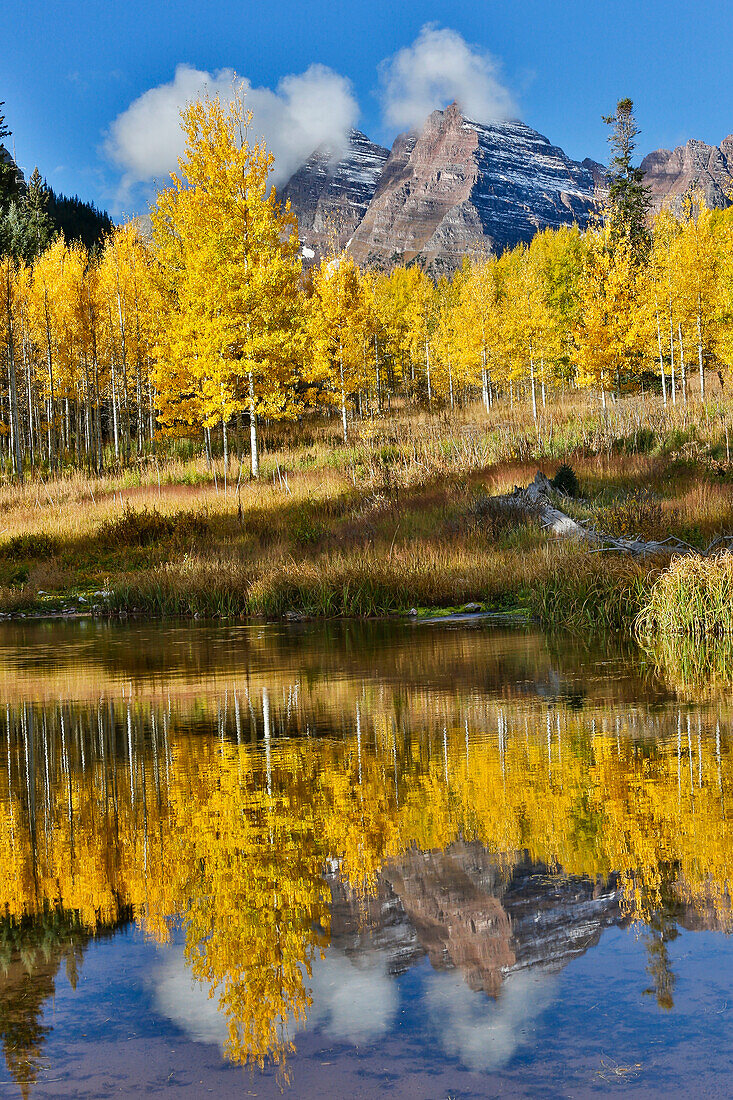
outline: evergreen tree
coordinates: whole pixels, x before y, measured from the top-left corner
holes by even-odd
[[[69,196],[58,194],[51,188],[47,187],[48,198],[47,211],[56,229],[63,233],[68,242],[79,241],[91,250],[101,246],[106,238],[114,230],[114,223],[106,211],[98,209],[93,203],[84,201],[77,196]]]
[[[627,243],[635,260],[641,261],[648,255],[650,237],[646,222],[651,200],[649,188],[644,185],[644,171],[632,163],[639,131],[633,111],[633,102],[629,97],[618,101],[615,115],[603,116],[603,121],[613,128],[609,142],[614,153],[609,170],[609,187],[606,218],[613,245],[622,239]]]
[[[6,138],[10,137],[12,132],[8,126],[3,110],[4,101],[0,101],[0,214],[5,213],[10,203],[19,196],[19,173],[16,165],[3,143]]]
[[[20,206],[21,216],[20,233],[12,243],[12,251],[19,257],[30,263],[46,249],[51,242],[55,233],[53,223],[47,211],[48,193],[36,166],[31,176]]]

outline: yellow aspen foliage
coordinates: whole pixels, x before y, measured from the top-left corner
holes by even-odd
[[[313,294],[309,304],[308,330],[310,350],[310,381],[330,400],[340,408],[344,444],[348,441],[347,401],[363,391],[367,381],[365,350],[367,331],[367,310],[359,272],[352,259],[343,253],[324,258],[313,279]]]
[[[431,360],[431,342],[437,321],[438,313],[438,299],[435,287],[428,275],[418,269],[413,269],[415,273],[413,277],[410,296],[406,306],[406,340],[408,349],[419,378],[422,375],[428,408],[432,407],[432,402],[434,390]]]
[[[599,392],[605,408],[607,393],[631,389],[637,380],[642,362],[641,349],[644,345],[645,315],[643,310],[642,279],[635,261],[627,245],[620,240],[612,252],[605,231],[595,234],[590,243],[581,290],[578,323],[574,332],[577,361],[577,382],[580,387],[590,387]]]
[[[288,209],[282,210],[269,180],[274,160],[261,142],[250,146],[246,133],[252,118],[238,93],[228,105],[208,96],[192,103],[181,113],[186,145],[170,188],[159,194],[152,216],[160,324],[156,354],[161,426],[168,429],[180,422],[222,426],[226,445],[226,426],[234,415],[246,409],[250,419],[252,476],[259,474],[257,416],[280,417],[291,415],[294,407],[293,381],[302,346],[299,245],[295,221]]]
[[[707,364],[719,362],[720,331],[724,308],[721,299],[721,271],[723,257],[730,248],[730,234],[722,249],[716,237],[716,223],[713,212],[709,210],[701,193],[688,195],[685,201],[679,231],[675,236],[672,253],[680,316],[678,325],[681,340],[686,339],[691,354],[688,358],[696,365],[698,371],[700,400],[705,399],[705,369]]]

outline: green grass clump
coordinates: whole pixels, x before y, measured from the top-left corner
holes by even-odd
[[[726,552],[707,558],[697,555],[689,555],[676,558],[656,580],[637,618],[637,632],[644,639],[674,635],[727,637],[733,634],[733,553]]]
[[[588,630],[624,630],[634,623],[648,593],[650,581],[643,567],[628,558],[583,553],[576,556],[566,555],[551,568],[546,576],[528,589],[529,604],[534,615],[545,627],[567,629],[576,633]]]
[[[127,504],[119,516],[102,524],[97,533],[97,538],[100,545],[114,549],[121,547],[144,547],[167,541],[204,535],[208,527],[206,517],[189,512],[179,512],[172,515],[164,515],[155,508],[135,510]]]
[[[46,560],[55,556],[60,552],[60,541],[44,532],[24,534],[12,537],[0,543],[0,558],[14,562],[33,560]]]

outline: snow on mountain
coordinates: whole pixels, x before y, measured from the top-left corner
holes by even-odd
[[[531,238],[537,230],[575,222],[584,227],[596,208],[603,169],[592,161],[574,162],[541,135],[518,121],[482,125],[464,117],[455,103],[445,110],[432,112],[420,133],[399,134],[389,153],[357,131],[352,131],[346,154],[338,160],[326,150],[318,150],[289,181],[284,191],[297,215],[302,243],[318,254],[332,235],[340,247],[347,245],[359,264],[390,268],[395,262],[415,260],[434,270],[454,270],[465,255],[501,250]]]

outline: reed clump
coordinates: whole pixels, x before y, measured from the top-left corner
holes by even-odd
[[[717,637],[729,637],[733,635],[733,553],[727,551],[710,557],[695,554],[676,558],[656,580],[636,620],[637,631],[644,640],[668,636]]]
[[[615,631],[627,628],[638,616],[650,589],[653,576],[646,567],[627,557],[583,553],[576,551],[558,557],[541,583],[531,586],[529,590],[529,605],[536,618],[545,626],[551,628],[561,627],[577,633],[588,630],[606,630]]]

